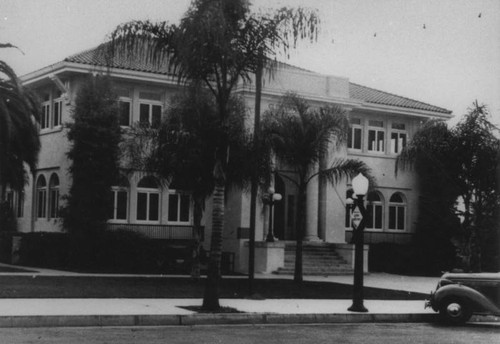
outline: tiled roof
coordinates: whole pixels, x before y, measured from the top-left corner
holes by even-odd
[[[90,49],[66,58],[64,61],[69,62],[78,63],[96,66],[118,68],[135,71],[147,72],[166,75],[169,74],[166,63],[159,67],[140,59],[131,59],[115,57],[109,58],[106,52],[107,45],[103,44],[96,48]],[[451,114],[449,110],[418,101],[364,86],[350,82],[349,87],[350,98],[362,101],[367,103],[391,106],[403,108],[428,111],[446,114]]]
[[[349,88],[350,98],[357,99],[369,103],[392,106],[404,108],[422,110],[450,114],[452,111],[439,107],[435,106],[415,100],[403,97],[357,84],[350,82]]]
[[[110,57],[107,53],[107,44],[102,44],[96,48],[90,49],[68,57],[63,60],[69,62],[85,64],[89,65],[124,69],[136,71],[156,73],[157,74],[169,74],[166,62],[159,67],[143,59],[135,58],[137,59],[131,59],[118,56]]]

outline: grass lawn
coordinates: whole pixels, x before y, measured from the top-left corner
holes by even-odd
[[[0,273],[23,273],[30,272],[34,272],[36,271],[21,268],[17,268],[13,267],[0,265]]]
[[[205,285],[205,279],[194,280],[188,277],[122,277],[52,276],[0,275],[0,298],[202,298]],[[267,299],[291,298],[306,299],[352,299],[352,286],[328,282],[316,282],[304,281],[301,286],[295,285],[292,280],[278,279],[255,279],[254,284],[254,292]],[[424,294],[364,287],[364,299],[405,300],[424,300],[428,295]],[[220,285],[220,298],[248,298],[248,278],[222,278]]]

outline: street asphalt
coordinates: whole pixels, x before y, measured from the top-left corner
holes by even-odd
[[[117,298],[95,299],[37,299],[9,298],[0,300],[0,327],[41,327],[64,326],[146,326],[224,324],[343,323],[370,322],[432,322],[437,320],[437,314],[430,309],[424,309],[424,301],[394,300],[364,300],[364,306],[369,310],[365,313],[352,312],[347,310],[353,302],[349,300],[263,299],[220,299],[221,306],[233,309],[238,312],[220,313],[200,313],[192,309],[201,306],[202,299],[131,299]],[[439,278],[433,277],[421,277],[403,276],[381,273],[371,273],[364,276],[364,286],[429,294],[435,287]],[[304,276],[305,280],[316,281],[327,281],[352,285],[353,275],[339,276]],[[17,273],[15,275],[26,274],[34,276],[45,275],[75,276],[77,273],[51,270],[29,268],[37,272]],[[255,278],[277,278],[276,275],[257,274]],[[488,317],[487,321],[499,321],[498,318]],[[481,321],[480,317],[473,317],[472,321]],[[291,278],[291,276],[281,276],[278,278]],[[1,275],[9,275],[13,273],[1,273]],[[243,278],[226,276],[224,278]]]

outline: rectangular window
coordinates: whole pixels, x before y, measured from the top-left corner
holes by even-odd
[[[190,220],[190,196],[188,195],[181,195],[180,206],[180,221],[183,222],[189,222]]]
[[[45,129],[50,128],[50,103],[46,103],[42,104],[42,111],[40,121],[40,129]]]
[[[161,121],[162,106],[153,104],[140,103],[140,122],[143,123],[148,123],[154,128],[158,127]]]
[[[49,217],[52,218],[58,218],[59,216],[59,190],[57,189],[50,189],[49,202],[50,200],[49,209]]]
[[[7,204],[9,205],[9,209],[13,210],[14,208],[14,192],[12,191],[7,191],[6,196]]]
[[[120,220],[126,220],[127,218],[128,192],[126,191],[116,191],[116,214],[115,219]]]
[[[396,207],[390,206],[389,209],[389,229],[395,229],[396,227]]]
[[[185,223],[189,223],[191,219],[191,198],[189,194],[170,193],[169,196],[169,206],[168,221],[170,222]]]
[[[369,229],[382,229],[382,205],[378,204],[368,204],[366,207],[367,213],[366,228]]]
[[[16,208],[16,215],[18,218],[22,218],[24,215],[24,192],[20,192],[22,193],[17,193]]]
[[[53,113],[53,127],[57,127],[61,125],[62,115],[62,100],[56,100],[55,102],[54,100]]]
[[[120,100],[119,103],[119,122],[121,126],[130,126],[131,109],[131,105],[130,101]]]
[[[146,193],[138,193],[137,206],[137,220],[141,220],[143,221],[147,220],[147,210],[148,194]]]
[[[146,221],[159,221],[159,193],[155,192],[138,192],[137,197],[137,220]]]
[[[405,228],[405,208],[403,207],[398,207],[397,222],[397,229],[400,230],[404,230]]]
[[[161,95],[160,93],[150,92],[139,92],[139,98],[141,99],[157,101],[161,101]]]
[[[158,221],[159,219],[159,194],[157,193],[150,193],[149,196],[149,210],[148,214],[149,216],[148,220],[151,221]]]
[[[349,128],[348,135],[348,140],[347,144],[348,148],[361,150],[362,146],[362,134],[361,119],[357,118],[352,118],[351,120],[350,118],[351,127]]]
[[[170,194],[169,197],[169,206],[168,221],[173,222],[178,222],[178,199],[179,195],[177,194]]]
[[[378,152],[384,152],[385,132],[382,130],[370,129],[368,132],[368,149],[369,151]]]
[[[396,230],[404,230],[405,228],[405,207],[401,206],[390,206],[389,209],[389,229]]]
[[[114,189],[110,192],[112,192],[113,203],[113,207],[109,210],[112,212],[108,215],[110,220],[127,220],[128,208],[128,193],[126,190]]]
[[[47,191],[44,189],[40,189],[38,190],[37,199],[37,218],[42,218],[46,217],[46,201]]]
[[[402,132],[393,132],[395,131],[391,132],[391,153],[394,154],[399,154],[406,145],[407,143],[407,134]]]
[[[383,121],[370,120],[369,122],[369,126],[372,127],[376,127],[383,128],[384,126],[384,125]]]
[[[152,105],[152,109],[151,124],[153,128],[158,128],[160,125],[161,121],[161,117],[162,107],[158,105]]]

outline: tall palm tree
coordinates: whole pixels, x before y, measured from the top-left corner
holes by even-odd
[[[345,141],[349,124],[344,110],[337,106],[327,106],[316,109],[311,107],[303,98],[293,94],[287,94],[276,109],[271,110],[266,113],[263,123],[263,136],[272,149],[277,161],[276,174],[296,185],[298,191],[296,247],[296,255],[294,277],[295,282],[302,282],[302,253],[306,224],[305,212],[307,201],[307,186],[311,180],[318,177],[324,178],[333,185],[337,184],[343,177],[351,178],[361,172],[370,179],[373,186],[374,181],[366,164],[358,160],[339,158],[333,159],[332,163],[324,169],[319,168],[323,159],[328,155],[329,147],[339,148]]]
[[[37,122],[40,115],[40,107],[34,94],[24,87],[22,85],[12,68],[5,61],[0,61],[0,192],[1,190],[0,199],[2,201],[7,187],[20,192],[23,188],[27,181],[27,172],[24,165],[25,164],[33,171],[36,167],[40,145]],[[0,48],[11,48],[15,46],[8,43],[0,43]]]
[[[212,93],[217,105],[219,122],[222,128],[231,116],[229,104],[231,95],[240,79],[250,81],[262,58],[263,48],[267,56],[275,55],[277,49],[285,52],[301,38],[316,36],[318,20],[316,14],[301,9],[295,10],[284,8],[269,16],[251,15],[248,0],[193,0],[189,9],[178,25],[172,25],[164,22],[136,21],[119,26],[112,35],[112,50],[114,54],[125,56],[135,55],[144,57],[146,61],[161,66],[166,60],[171,73],[177,76],[180,82],[202,84]],[[228,170],[228,135],[223,133],[217,139],[216,161],[213,172],[215,182],[213,198],[212,227],[210,257],[207,282],[203,303],[205,309],[219,309],[218,286],[222,246],[222,233],[224,225],[225,181]]]
[[[192,277],[199,277],[199,256],[201,223],[206,201],[214,191],[215,183],[213,171],[216,162],[215,157],[217,139],[224,131],[228,136],[229,149],[231,153],[228,162],[228,170],[226,178],[226,188],[246,189],[250,178],[250,172],[257,161],[252,156],[250,136],[246,132],[244,124],[246,110],[243,101],[238,98],[233,98],[230,104],[233,116],[224,128],[219,127],[217,112],[214,100],[203,90],[197,89],[190,89],[188,93],[174,98],[167,112],[166,120],[162,123],[159,129],[152,128],[141,124],[134,126],[127,133],[128,138],[123,146],[128,168],[155,174],[170,187],[174,183],[176,188],[191,192],[193,205],[193,219],[195,238],[193,248],[193,254]],[[270,173],[262,173],[266,178]],[[265,155],[259,155],[261,161]]]

